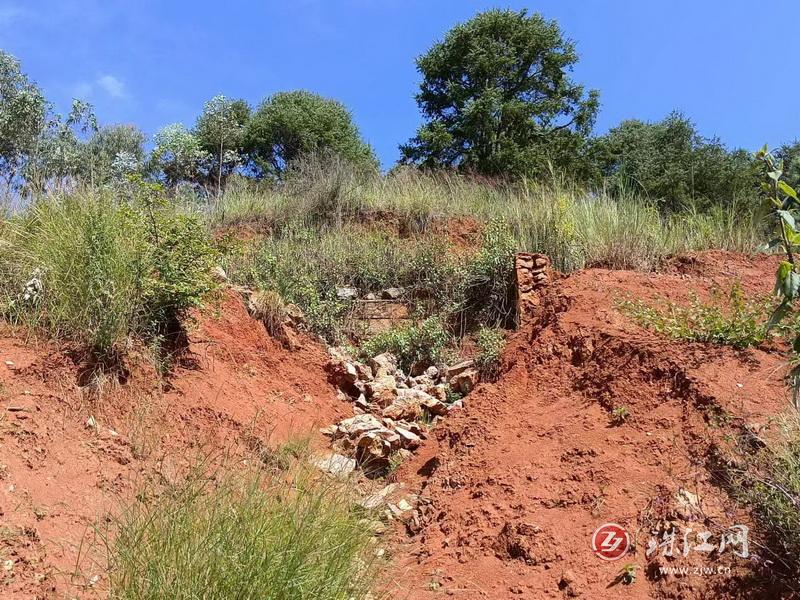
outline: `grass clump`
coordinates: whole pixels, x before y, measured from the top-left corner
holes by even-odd
[[[694,296],[686,307],[668,301],[663,308],[657,308],[638,300],[624,300],[619,303],[620,310],[635,320],[639,325],[674,339],[707,342],[741,348],[757,345],[763,341],[767,334],[767,316],[773,303],[769,298],[757,299],[749,299],[745,297],[740,284],[736,283],[725,294],[718,289],[714,291],[710,302],[704,302]]]
[[[3,313],[12,321],[47,333],[52,337],[81,343],[98,361],[114,360],[122,355],[131,336],[158,341],[174,332],[186,310],[199,305],[213,286],[211,271],[215,258],[208,234],[201,221],[193,215],[181,212],[150,194],[123,199],[108,192],[83,190],[67,195],[41,198],[25,211],[6,222],[0,236],[4,249],[0,271],[0,290]]]
[[[151,600],[155,598],[226,600],[231,599],[365,599],[376,573],[369,555],[369,533],[340,484],[308,474],[295,464],[290,478],[281,473],[266,477],[263,473],[225,474],[214,481],[196,475],[152,500],[144,496],[119,517],[113,539],[108,545],[110,569],[110,597],[115,600]]]
[[[497,328],[481,327],[478,331],[475,337],[478,352],[475,357],[475,363],[481,374],[482,379],[492,379],[496,377],[498,373],[501,354],[505,346],[505,339],[504,330]]]
[[[728,467],[728,483],[734,496],[749,508],[758,525],[759,551],[770,563],[771,574],[795,587],[800,570],[800,416],[795,412],[781,416],[777,422],[777,430],[765,443],[759,440],[754,446],[751,439],[741,438],[739,461]]]
[[[362,345],[361,350],[363,355],[370,357],[386,352],[394,354],[398,359],[398,366],[408,373],[414,367],[418,367],[434,365],[440,362],[450,341],[450,335],[439,317],[431,317],[418,324],[405,325],[374,336]]]

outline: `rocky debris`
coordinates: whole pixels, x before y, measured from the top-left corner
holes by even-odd
[[[337,453],[331,453],[327,455],[312,458],[312,464],[323,471],[337,477],[345,477],[354,471],[356,467],[356,460]]]
[[[396,288],[387,288],[381,292],[381,298],[388,300],[396,300],[400,298],[405,294],[405,290],[402,288]]]
[[[358,289],[353,287],[341,287],[336,289],[336,295],[339,300],[353,300],[357,298],[359,294]]]
[[[468,368],[451,378],[449,382],[451,388],[463,395],[469,394],[476,386],[479,380],[479,371],[475,368]]]
[[[463,406],[462,401],[448,402],[452,391],[465,396],[478,384],[478,372],[472,361],[465,361],[447,368],[425,367],[415,376],[405,374],[398,366],[398,358],[387,352],[371,358],[365,363],[354,360],[343,348],[330,348],[331,359],[327,367],[330,381],[339,388],[342,394],[353,402],[354,416],[319,431],[330,438],[335,451],[355,458],[356,462],[366,474],[382,474],[389,466],[391,457],[409,453],[419,447],[426,434],[420,422],[430,423]]]

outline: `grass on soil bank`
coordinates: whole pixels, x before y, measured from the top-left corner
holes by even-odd
[[[23,212],[13,216],[0,225],[0,310],[7,320],[55,338],[73,341],[83,346],[100,362],[110,361],[123,354],[132,338],[140,338],[158,347],[180,326],[180,320],[190,308],[200,305],[213,287],[211,271],[217,259],[207,230],[199,216],[179,210],[146,184],[130,188],[128,194],[106,190],[79,190],[71,194],[47,196],[37,200]]]
[[[766,572],[796,593],[800,567],[800,417],[796,411],[781,416],[763,435],[763,440],[742,439],[737,462],[728,468],[729,476],[728,484],[734,496],[748,508],[759,526],[756,535],[758,539],[750,541],[756,546],[755,553],[760,556]]]
[[[108,546],[110,574],[110,597],[115,600],[149,600],[163,598],[172,600],[291,599],[347,600],[365,598],[375,583],[377,568],[368,528],[364,525],[363,514],[354,509],[351,496],[341,484],[311,473],[297,463],[282,466],[287,471],[228,473],[212,480],[197,475],[155,497],[143,494],[115,521]]]

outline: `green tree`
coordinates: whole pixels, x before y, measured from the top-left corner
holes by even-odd
[[[694,124],[679,112],[673,112],[660,122],[651,123],[629,119],[593,141],[593,154],[602,175],[617,189],[626,188],[646,194],[668,212],[690,207],[703,209],[714,203],[728,202],[739,194],[755,192],[757,184],[757,169],[749,153],[742,150],[729,151],[717,138],[705,138],[698,133]]]
[[[243,100],[233,100],[219,94],[205,104],[203,112],[197,121],[194,132],[203,150],[213,157],[213,163],[210,167],[210,175],[215,177],[216,181],[217,195],[221,193],[224,178],[235,170],[242,163],[244,156],[244,137],[245,129],[251,113],[250,106]]]
[[[144,161],[144,150],[145,134],[135,125],[116,124],[101,127],[95,132],[85,145],[84,152],[85,156],[81,166],[80,176],[89,183],[103,183],[119,180],[127,175],[140,172]]]
[[[209,153],[203,149],[197,136],[180,123],[175,123],[167,126],[158,131],[154,137],[155,146],[150,159],[151,169],[162,175],[165,182],[169,187],[173,187],[182,182],[197,183],[202,177],[210,159]]]
[[[427,167],[455,167],[484,174],[542,176],[551,165],[563,169],[576,169],[576,158],[582,154],[599,105],[597,91],[587,92],[567,75],[578,59],[573,43],[565,39],[555,21],[548,21],[538,14],[527,15],[527,11],[489,10],[456,27],[415,62],[423,78],[416,100],[426,120],[413,139],[401,147],[402,162]]]
[[[305,91],[280,92],[266,99],[255,112],[249,122],[245,136],[245,145],[258,169],[267,176],[280,177],[290,163],[303,156],[314,153],[331,151],[345,159],[360,166],[376,168],[378,163],[370,146],[363,141],[349,111],[340,102]]]
[[[20,175],[31,155],[35,152],[41,133],[45,127],[48,105],[39,88],[22,73],[18,59],[0,50],[0,175],[7,191],[21,186]]]
[[[48,118],[36,141],[35,146],[22,171],[27,191],[34,194],[43,192],[47,189],[72,186],[80,178],[86,158],[85,147],[86,140],[98,131],[97,121],[91,105],[79,100],[73,100],[71,109],[66,117],[53,113]]]

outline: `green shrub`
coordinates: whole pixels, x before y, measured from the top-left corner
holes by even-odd
[[[461,322],[468,327],[472,324],[482,324],[494,327],[499,326],[512,326],[516,318],[513,255],[516,249],[516,242],[509,227],[501,221],[492,221],[485,227],[480,248],[467,264],[462,275],[456,304]]]
[[[445,328],[441,318],[431,317],[420,323],[398,327],[384,333],[378,334],[363,344],[361,348],[362,354],[366,357],[371,357],[386,352],[394,354],[398,359],[398,364],[406,373],[415,365],[435,365],[441,360],[444,351],[450,340],[450,336]]]
[[[771,564],[771,574],[794,585],[800,575],[800,495],[800,421],[796,412],[782,416],[778,421],[776,435],[770,435],[766,446],[761,441],[753,445],[751,437],[742,437],[736,460],[727,465],[729,488],[737,499],[748,507],[759,526],[756,533],[759,550]]]
[[[478,331],[475,339],[478,350],[478,352],[475,358],[475,363],[484,379],[491,379],[497,375],[501,355],[505,345],[505,338],[503,330],[495,328],[481,327]]]
[[[717,289],[712,295],[712,302],[704,303],[694,296],[687,307],[667,301],[664,308],[655,308],[642,301],[634,300],[625,300],[619,303],[620,309],[635,320],[639,325],[675,339],[709,342],[740,348],[756,345],[763,341],[767,333],[766,321],[773,303],[769,298],[749,299],[744,296],[740,284],[735,283],[725,295]]]
[[[177,212],[174,208],[141,200],[121,201],[107,193],[85,191],[71,195],[40,199],[24,212],[7,222],[2,234],[3,253],[0,286],[6,316],[12,320],[46,332],[53,337],[71,340],[84,345],[97,359],[105,361],[120,356],[130,336],[161,337],[173,330],[181,316],[190,308],[197,305],[212,288],[211,268],[214,263],[214,253],[203,225],[197,218]]]
[[[346,490],[339,484],[290,466],[272,470],[270,475],[247,472],[239,475],[224,474],[215,482],[198,475],[156,497],[144,493],[118,517],[109,533],[107,546],[110,571],[110,598],[120,600],[151,600],[155,598],[226,600],[233,598],[252,599],[339,599],[344,600],[366,598],[375,576],[374,561],[370,557],[369,533]]]

